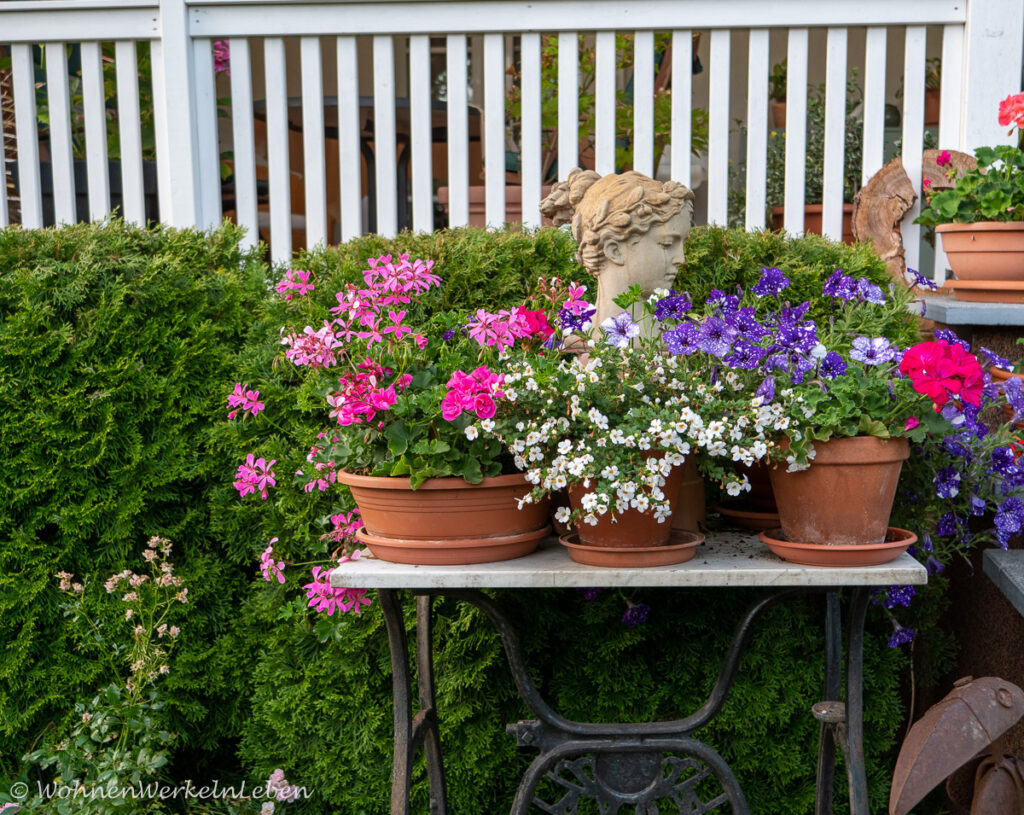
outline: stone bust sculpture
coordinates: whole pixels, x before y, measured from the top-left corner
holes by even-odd
[[[636,283],[648,295],[658,288],[670,288],[684,259],[683,245],[690,230],[694,195],[690,189],[674,181],[660,182],[637,172],[601,176],[593,171],[574,168],[566,180],[555,185],[540,205],[541,212],[557,226],[570,222],[573,235],[579,245],[577,259],[599,281],[593,322],[595,326],[623,311],[612,301]]]

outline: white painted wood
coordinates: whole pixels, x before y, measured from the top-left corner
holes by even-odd
[[[283,36],[319,33],[389,34],[400,20],[403,34],[420,34],[450,31],[472,34],[526,29],[546,33],[578,31],[712,29],[732,20],[745,27],[835,26],[904,25],[928,21],[933,24],[963,22],[966,12],[963,0],[862,0],[856,3],[809,0],[732,0],[725,6],[721,0],[629,0],[547,0],[539,4],[530,0],[438,0],[434,2],[389,2],[382,4],[353,1],[317,3],[315,15],[296,15],[293,5],[279,0],[247,0],[243,3],[199,0],[190,4],[194,36],[256,36],[275,31]]]
[[[248,247],[255,246],[259,241],[258,218],[258,206],[255,165],[255,147],[253,117],[253,99],[250,48],[246,38],[234,38],[229,41],[231,60],[231,104],[236,210],[237,223],[247,230],[241,245]]]
[[[523,222],[525,227],[534,228],[541,226],[541,218],[538,207],[541,199],[542,183],[541,58],[540,34],[524,33],[521,39],[521,161]]]
[[[634,81],[633,164],[635,170],[646,175],[653,177],[655,172],[654,163],[654,38],[654,31],[636,31],[634,41],[635,52],[633,77]]]
[[[595,36],[595,82],[593,90],[595,97],[595,131],[593,135],[595,146],[595,170],[602,175],[614,173],[616,166],[615,156],[616,126],[616,34],[612,31],[600,31]]]
[[[282,38],[272,37],[265,40],[264,47],[267,136],[267,152],[270,210],[270,250],[273,261],[280,263],[288,262],[292,255],[292,215],[287,82],[285,44]]]
[[[324,102],[320,40],[316,37],[303,37],[300,43],[300,61],[302,96],[303,144],[303,176],[305,201],[306,247],[311,248],[318,245],[327,245],[331,237],[327,232],[325,145],[324,126]]]
[[[61,9],[49,8],[50,2],[41,3],[35,11],[20,11],[14,8],[17,4],[4,1],[0,5],[0,36],[5,42],[34,44],[42,40],[70,42],[93,40],[132,39],[149,39],[160,35],[159,15],[154,8],[116,8],[112,7],[91,9],[74,7]]]
[[[847,38],[847,30],[843,28],[830,28],[827,33],[826,56],[826,97],[824,142],[822,234],[833,241],[842,241],[844,182],[844,163],[846,124]]]
[[[784,230],[795,237],[804,232],[806,130],[808,78],[808,30],[804,28],[791,28],[788,35],[787,62],[787,98],[784,200]]]
[[[6,173],[7,166],[5,145],[6,139],[4,129],[3,117],[0,115],[0,170],[3,174],[3,179],[0,185],[0,228],[5,228],[10,225],[7,194]]]
[[[154,9],[158,7],[158,0],[5,0],[4,7],[16,11],[28,12],[37,11],[49,12],[64,11],[100,10],[108,13],[120,9]]]
[[[762,29],[750,30],[749,39],[747,113],[746,196],[745,228],[749,231],[764,229],[766,225],[766,191],[768,112],[768,83],[770,55],[769,31]]]
[[[469,222],[468,186],[470,182],[469,174],[467,51],[467,38],[462,33],[447,36],[446,60],[447,90],[448,183],[449,189],[449,225],[453,227],[466,226]]]
[[[43,224],[42,203],[39,158],[39,149],[32,53],[30,45],[14,44],[11,49],[15,111],[15,122],[19,178],[19,192],[22,226],[26,228],[40,228]]]
[[[152,62],[155,128],[157,147],[158,183],[161,220],[169,225],[182,228],[196,225],[200,216],[198,148],[192,97],[194,67],[187,9],[180,0],[160,0],[161,38],[152,40]]]
[[[691,30],[677,30],[672,32],[672,76],[670,170],[672,179],[688,187],[691,183],[692,107],[692,34]]]
[[[110,212],[110,197],[105,98],[101,45],[97,42],[82,42],[81,47],[83,104],[85,121],[85,142],[89,207],[89,218],[94,221],[104,220]]]
[[[886,101],[886,70],[887,32],[885,28],[871,27],[866,31],[863,115],[864,119],[863,136],[863,159],[862,186],[883,167],[885,105]]]
[[[963,140],[961,116],[965,79],[964,68],[964,26],[949,23],[943,31],[939,127],[938,136],[938,144],[941,149],[962,149]],[[948,259],[942,244],[942,239],[935,240],[934,255],[933,280],[938,286],[945,282],[949,268]]]
[[[465,566],[415,566],[382,561],[370,555],[340,565],[331,572],[330,581],[334,587],[431,589],[484,588],[659,587],[695,588],[700,587],[864,586],[921,585],[928,581],[927,569],[907,553],[883,565],[864,567],[826,567],[802,566],[784,561],[770,552],[753,533],[716,532],[708,534],[696,557],[685,563],[669,566],[634,568],[615,568],[587,566],[571,560],[566,548],[552,538],[543,541],[537,551],[525,557],[506,561]]]
[[[77,222],[74,174],[69,81],[66,44],[59,42],[50,42],[45,45],[46,75],[49,115],[50,147],[55,218],[56,224],[69,224]]]
[[[711,32],[710,49],[708,163],[708,223],[725,226],[728,222],[729,156],[729,131],[730,67],[731,33],[728,29],[716,29]]]
[[[194,76],[193,105],[196,120],[199,172],[198,176],[200,211],[198,225],[205,229],[217,227],[221,220],[221,198],[220,159],[214,62],[211,39],[201,39],[193,42]]]
[[[925,75],[925,61],[927,30],[924,26],[913,26],[906,29],[905,38],[905,55],[902,130],[902,157],[905,171],[918,197],[905,215],[901,229],[905,253],[905,261],[908,268],[919,269],[920,247],[920,226],[912,222],[920,213],[920,194],[922,187],[922,175]]]
[[[558,178],[563,181],[568,177],[569,171],[578,165],[579,157],[578,128],[579,117],[578,96],[578,34],[574,31],[558,33]]]
[[[485,220],[488,227],[498,229],[503,228],[505,221],[505,130],[504,109],[505,87],[504,38],[502,34],[485,34],[484,39],[484,122],[485,202]]]
[[[1006,128],[997,124],[998,103],[1008,95],[1020,92],[1021,88],[1023,31],[1024,27],[1024,4],[1018,0],[973,0],[968,3],[965,29],[964,72],[965,81],[964,102],[961,108],[962,149],[970,153],[979,146],[1014,143]]]
[[[337,46],[339,161],[341,208],[341,240],[345,242],[362,234],[362,170],[360,146],[361,134],[361,121],[359,95],[357,43],[355,37],[337,37]]]
[[[431,100],[430,40],[428,36],[417,35],[410,38],[409,50],[410,62],[410,88],[412,196],[412,228],[419,232],[433,232],[433,182],[432,159],[433,131]]]
[[[143,169],[143,154],[141,128],[137,56],[135,42],[122,40],[115,43],[115,57],[122,193],[123,205],[121,215],[128,222],[142,226],[146,224]]]
[[[392,36],[375,36],[373,40],[374,92],[374,142],[377,206],[377,232],[386,237],[393,237],[397,232],[397,173],[394,49]]]

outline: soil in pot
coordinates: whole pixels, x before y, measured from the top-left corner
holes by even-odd
[[[815,443],[816,455],[808,469],[790,473],[780,466],[769,471],[780,517],[784,540],[813,544],[842,545],[880,544],[885,542],[902,463],[909,455],[909,444],[905,438],[885,440],[868,436],[850,437]]]

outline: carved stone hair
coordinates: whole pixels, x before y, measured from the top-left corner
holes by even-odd
[[[664,223],[683,210],[692,217],[694,194],[690,189],[674,181],[660,182],[633,171],[601,177],[596,171],[573,168],[567,180],[554,185],[550,194],[540,204],[541,213],[557,226],[570,222],[573,235],[579,245],[577,260],[593,274],[598,275],[606,259],[605,247],[608,242],[624,242],[633,237],[645,234],[653,227]]]

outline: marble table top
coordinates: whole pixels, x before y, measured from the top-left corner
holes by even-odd
[[[985,572],[1014,606],[1020,614],[1024,615],[1024,550],[1010,550],[986,549],[983,554],[983,568]]]
[[[772,554],[755,534],[740,532],[710,532],[692,560],[677,565],[645,568],[611,568],[582,565],[571,560],[566,549],[553,538],[546,539],[535,553],[514,560],[465,566],[414,566],[381,561],[366,552],[359,560],[345,563],[335,569],[330,578],[331,586],[353,588],[439,589],[466,589],[592,587],[811,587],[917,585],[927,583],[927,570],[911,556],[905,553],[890,563],[869,567],[817,567],[792,564]]]

